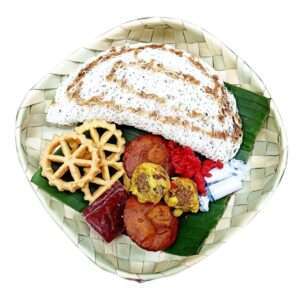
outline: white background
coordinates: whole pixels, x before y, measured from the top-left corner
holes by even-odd
[[[299,257],[300,201],[299,194],[300,178],[299,167],[300,146],[299,121],[300,84],[299,67],[300,47],[299,42],[300,14],[295,1],[229,1],[198,0],[170,1],[157,0],[143,1],[88,1],[11,1],[0,1],[0,41],[1,45],[0,84],[0,136],[1,194],[0,205],[0,299],[100,299],[104,297],[130,299],[221,299],[299,299]],[[106,30],[122,22],[139,17],[156,15],[179,17],[201,26],[216,35],[246,60],[265,80],[281,112],[288,135],[289,151],[289,164],[282,183],[263,212],[259,214],[249,226],[214,254],[194,267],[174,276],[142,284],[125,280],[100,270],[78,251],[46,213],[28,185],[17,160],[14,142],[14,119],[19,104],[27,90],[43,75],[76,48]]]

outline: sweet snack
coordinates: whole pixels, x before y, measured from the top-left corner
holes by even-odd
[[[47,113],[47,120],[53,123],[73,126],[74,132],[54,137],[41,156],[40,167],[33,180],[47,192],[61,201],[82,213],[86,222],[108,243],[123,233],[144,250],[157,251],[165,250],[178,255],[193,255],[198,253],[207,237],[225,211],[228,199],[223,197],[242,188],[244,164],[234,160],[239,149],[238,160],[246,160],[253,147],[256,135],[269,111],[268,99],[257,95],[252,104],[253,93],[223,82],[209,66],[185,52],[166,45],[149,44],[112,48],[92,58],[66,79],[57,90],[55,99]],[[238,107],[244,111],[240,118]],[[221,198],[218,204],[210,203]],[[264,112],[257,115],[258,109]]]
[[[177,142],[183,145],[188,146],[210,159],[228,161],[237,153],[242,141],[242,126],[236,103],[235,97],[229,92],[220,78],[208,65],[187,53],[167,45],[150,44],[148,45],[134,45],[110,49],[89,60],[68,78],[57,91],[54,105],[50,106],[47,115],[47,120],[52,123],[70,125],[92,119],[101,119],[118,124],[132,126]]]
[[[142,135],[132,141],[126,145],[124,156],[124,167],[128,176],[131,177],[136,167],[140,164],[144,162],[151,162],[162,166],[170,173],[171,169],[169,153],[165,140],[159,136],[148,134]]]
[[[97,199],[125,174],[123,164],[119,160],[124,150],[125,140],[122,136],[122,132],[116,128],[116,125],[107,122],[103,120],[90,120],[92,121],[87,121],[74,129],[79,134],[83,135],[94,144],[98,151],[99,158],[98,171],[97,175],[86,183],[82,189],[84,193],[84,198],[91,203]],[[90,170],[86,169],[83,171],[87,172]]]
[[[148,202],[157,203],[164,197],[170,188],[170,182],[169,177],[166,171],[162,166],[148,162],[144,162],[137,167],[134,171],[131,180],[130,187],[130,191],[133,195],[137,196],[137,199],[142,203]]]
[[[48,179],[50,185],[56,186],[59,191],[68,191],[73,192],[78,189],[83,187],[86,183],[94,178],[98,171],[98,167],[99,159],[97,150],[92,143],[83,136],[75,133],[68,133],[60,136],[55,136],[43,152],[40,163],[42,170],[42,175]],[[88,154],[89,158],[85,158],[86,154]],[[88,170],[85,172],[82,170],[84,169]]]
[[[99,171],[97,175],[92,179],[86,183],[82,190],[84,192],[84,196],[85,200],[87,200],[91,203],[97,199],[115,183],[120,179],[121,179],[125,172],[123,166],[123,162],[108,162],[105,160],[100,160]]]
[[[176,238],[178,229],[178,222],[177,218],[173,216],[170,209],[167,205],[163,204],[143,203],[145,204],[140,203],[135,197],[131,196],[126,202],[124,213],[124,221],[127,234],[142,248],[153,251],[164,250],[173,244]]]
[[[175,216],[179,216],[183,213],[191,212],[193,213],[197,213],[199,209],[199,204],[197,188],[195,182],[188,178],[182,178],[176,177],[178,178],[172,178],[171,183],[171,187],[169,191],[165,197],[165,201],[168,206],[176,208],[173,212]]]
[[[124,231],[123,212],[124,208],[127,198],[127,194],[123,186],[117,181],[112,187],[103,194],[94,202],[84,210],[83,214],[85,219],[90,226],[97,232],[108,242],[110,242]]]
[[[92,141],[98,149],[101,161],[114,162],[118,161],[121,155],[124,151],[125,140],[122,136],[122,132],[116,128],[116,124],[109,123],[103,120],[90,120],[92,121],[87,121],[80,126],[76,127],[75,131],[80,134],[84,134],[88,139],[92,140]]]

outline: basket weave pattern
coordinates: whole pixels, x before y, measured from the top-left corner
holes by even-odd
[[[121,236],[109,244],[106,243],[86,225],[81,215],[33,186],[39,198],[52,217],[80,249],[94,262],[105,270],[116,273],[123,277],[138,280],[149,280],[172,274],[184,269],[206,257],[219,246],[226,242],[232,233],[238,230],[256,215],[261,210],[261,205],[280,180],[285,166],[286,158],[286,148],[280,118],[272,100],[270,114],[256,140],[255,147],[249,162],[251,169],[250,180],[245,182],[242,190],[232,196],[228,206],[222,218],[206,240],[205,245],[198,255],[190,257],[181,257],[167,254],[163,252],[151,252],[145,251],[138,247],[126,236]],[[156,18],[146,18],[123,24],[101,36],[73,53],[36,84],[28,93],[18,111],[16,126],[17,147],[22,165],[28,180],[37,169],[41,152],[55,134],[71,130],[65,127],[57,127],[46,122],[46,114],[48,106],[53,100],[57,88],[65,77],[88,59],[113,46],[120,46],[133,43],[166,43],[189,52],[210,64],[224,80],[269,97],[270,96],[263,83],[246,63],[229,49],[205,31],[194,27],[179,20]]]

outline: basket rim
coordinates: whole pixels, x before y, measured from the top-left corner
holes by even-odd
[[[213,34],[202,27],[180,18],[149,16],[132,19],[114,26],[97,36],[98,39],[102,39],[114,30],[123,25],[130,27],[134,27],[134,23],[138,21],[143,21],[145,26],[149,21],[153,25],[163,23],[163,20],[167,20],[171,23],[173,22],[177,24],[180,22],[189,26],[189,27],[197,32],[204,32],[215,39],[220,44],[230,51],[240,59],[259,80],[267,93],[271,96],[271,94],[264,81],[251,66],[225,43]],[[288,146],[286,130],[280,113],[273,98],[271,98],[271,109],[278,124],[281,141],[280,158],[277,169],[274,182],[270,191],[262,203],[262,207],[268,202],[277,188],[283,177],[287,166],[288,156]],[[138,282],[142,282],[172,275],[193,265],[199,261],[199,255],[188,256],[188,264],[174,267],[167,271],[156,273],[139,274],[116,269],[107,263],[105,267],[97,263],[99,267],[126,279],[132,279]],[[23,165],[26,160],[21,154],[22,150],[20,128],[16,125],[15,132],[15,145],[18,156],[18,159],[25,176],[32,189],[39,199],[41,203],[58,227],[65,232],[67,237],[75,246],[80,248],[80,245],[75,243],[66,231],[58,222],[51,211],[44,202],[41,194],[38,193],[38,189],[33,186],[25,172],[26,171]],[[28,91],[20,104],[17,111],[15,123],[17,123],[19,118],[23,117],[24,113],[21,109],[27,98]],[[96,264],[84,251],[80,251],[89,259]]]

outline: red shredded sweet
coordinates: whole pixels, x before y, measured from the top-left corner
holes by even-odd
[[[219,160],[215,161],[209,159],[205,159],[202,163],[202,167],[201,172],[204,177],[211,177],[210,170],[212,170],[214,168],[222,169],[223,167],[223,163],[220,161]]]
[[[192,149],[188,147],[184,147],[179,145],[173,141],[168,141],[167,145],[170,155],[171,165],[173,169],[174,173],[194,180],[197,186],[199,194],[204,195],[206,194],[206,190],[204,177],[211,177],[210,171],[214,168],[223,168],[223,163],[220,161],[215,161],[208,159],[201,161],[198,156],[194,153]]]
[[[179,146],[179,145],[172,141],[168,141],[167,146],[169,150],[171,159],[171,163],[175,173],[183,176],[188,178],[192,178],[201,167],[201,162],[199,158],[194,153],[191,148]]]
[[[200,171],[196,173],[194,177],[194,180],[197,186],[198,191],[200,195],[206,195],[206,189],[204,177],[201,172],[202,171]]]

